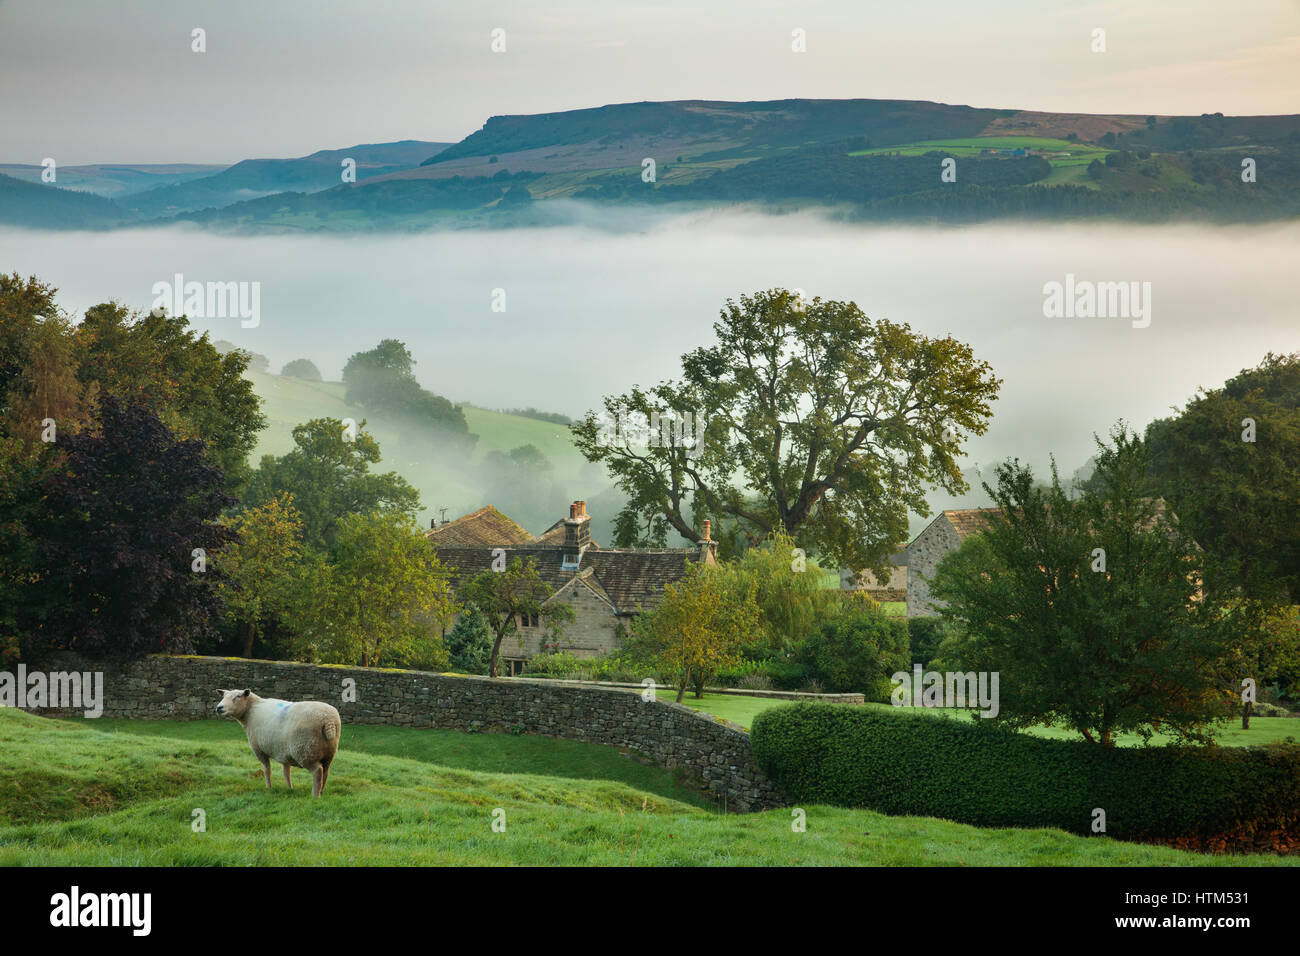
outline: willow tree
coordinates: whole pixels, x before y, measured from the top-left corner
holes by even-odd
[[[787,290],[773,289],[726,302],[714,327],[716,342],[683,355],[681,378],[603,399],[603,408],[572,426],[575,444],[588,460],[602,463],[629,501],[616,520],[616,544],[662,544],[671,531],[693,540],[705,515],[738,524],[754,544],[777,530],[790,535],[800,547],[843,565],[885,574],[887,557],[906,536],[908,510],[927,516],[926,492],[935,487],[956,495],[968,490],[957,461],[965,438],[985,432],[1000,382],[968,346],[950,337],[928,338],[904,324],[868,318],[854,302],[804,300]]]

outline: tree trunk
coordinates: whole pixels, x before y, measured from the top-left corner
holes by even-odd
[[[1242,730],[1249,730],[1250,724],[1250,720],[1253,710],[1253,702],[1247,701],[1243,703],[1242,720]]]
[[[499,650],[505,634],[498,634],[494,642],[490,659],[489,674],[488,676],[493,678],[497,677],[497,666]]]
[[[678,682],[678,689],[676,699],[676,703],[682,703],[687,685],[689,682],[689,671],[682,673]]]
[[[247,638],[243,654],[244,658],[251,658],[255,635],[255,622],[250,620],[248,625]]]

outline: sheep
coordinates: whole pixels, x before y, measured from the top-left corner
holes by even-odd
[[[216,714],[234,719],[244,727],[252,751],[263,766],[267,790],[271,789],[270,759],[282,763],[287,784],[292,789],[290,767],[295,766],[309,770],[313,777],[312,796],[320,796],[327,780],[330,765],[336,755],[341,735],[341,719],[337,709],[326,703],[314,701],[292,702],[276,699],[264,699],[247,689],[233,690],[217,689],[223,696],[216,706]]]

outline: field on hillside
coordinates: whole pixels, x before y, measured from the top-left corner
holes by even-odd
[[[746,815],[724,814],[683,789],[666,771],[646,766],[611,748],[545,738],[348,726],[323,799],[313,800],[302,771],[292,792],[276,772],[268,793],[239,727],[231,722],[54,721],[6,708],[0,711],[0,865],[1144,865],[1286,865],[1288,859],[1269,856],[1216,857],[1044,830],[982,829],[926,818],[890,817],[867,811],[806,806],[807,831],[794,833],[788,809]],[[504,832],[493,832],[493,813],[506,824]]]
[[[424,510],[419,518],[424,525],[444,507],[448,520],[492,503],[536,534],[566,513],[569,500],[594,497],[608,486],[601,471],[592,468],[572,446],[567,427],[534,419],[466,406],[464,411],[470,431],[479,437],[471,460],[415,458],[404,454],[396,426],[346,403],[343,383],[315,382],[250,371],[246,374],[263,400],[267,424],[250,459],[255,465],[264,454],[282,455],[293,448],[292,431],[295,426],[318,416],[367,422],[366,429],[377,439],[383,459],[373,470],[395,471],[420,490]],[[505,452],[525,444],[536,445],[554,466],[555,500],[534,515],[511,509],[509,501],[485,501],[485,484],[476,467],[487,453],[494,450]],[[607,521],[612,515],[596,515]]]

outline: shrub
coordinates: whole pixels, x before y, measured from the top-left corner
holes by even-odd
[[[826,622],[806,639],[800,649],[800,656],[808,678],[818,680],[829,692],[863,692],[869,700],[888,701],[891,689],[889,675],[910,666],[906,620],[869,612],[846,615]]]
[[[939,646],[947,632],[945,623],[940,616],[921,616],[907,619],[907,624],[912,663],[919,663],[926,666],[937,657]]]
[[[759,713],[752,724],[751,741],[757,764],[797,802],[868,808],[890,814],[932,816],[985,827],[1052,827],[1084,835],[1091,833],[1094,808],[1104,809],[1107,836],[1205,850],[1300,849],[1300,746],[1292,742],[1247,748],[1185,746],[1126,748],[1102,746],[1081,741],[1041,739],[989,724],[912,711],[881,711],[802,703]]]
[[[772,679],[764,674],[754,673],[745,676],[740,680],[737,686],[744,689],[757,690],[770,690],[773,685]]]
[[[472,674],[486,674],[491,653],[493,637],[486,618],[477,608],[470,607],[455,623],[447,633],[446,644],[450,667],[457,672]]]

